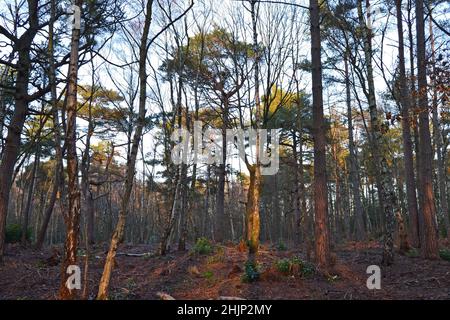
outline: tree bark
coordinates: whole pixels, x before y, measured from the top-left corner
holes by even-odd
[[[435,80],[432,84],[433,89],[432,108],[433,137],[435,145],[435,150],[437,157],[437,182],[439,193],[439,203],[440,215],[442,218],[444,229],[446,230],[447,238],[450,239],[450,226],[448,206],[448,198],[446,190],[446,177],[443,147],[443,138],[441,132],[441,126],[438,114],[438,94]],[[433,67],[432,72],[436,78],[436,70],[435,66],[436,62],[435,55],[435,47],[433,30],[432,13],[429,3],[429,31],[431,46],[431,63]]]
[[[56,5],[55,0],[51,0],[51,11],[49,25],[49,80],[51,88],[50,95],[51,93],[51,100],[53,120],[53,132],[55,141],[55,169],[54,174],[55,174],[49,202],[44,214],[42,225],[38,234],[35,246],[36,249],[41,249],[44,242],[46,233],[57,198],[59,189],[61,185],[63,174],[63,170],[61,141],[60,126],[57,102],[56,74],[54,56],[54,25],[56,10]]]
[[[358,13],[360,25],[364,31],[363,35],[364,39],[364,53],[367,72],[368,90],[368,99],[371,128],[371,141],[372,153],[377,175],[377,187],[379,196],[379,200],[381,205],[384,219],[383,255],[382,264],[387,265],[391,265],[394,260],[394,255],[393,251],[394,243],[393,239],[394,227],[394,217],[395,197],[391,178],[392,174],[386,158],[382,148],[384,141],[384,132],[388,130],[383,125],[379,117],[376,102],[374,80],[372,61],[372,46],[371,42],[372,36],[371,30],[367,25],[364,19],[362,8],[362,1],[358,1]],[[369,0],[366,0],[367,20],[371,19],[370,14],[370,7]]]
[[[66,135],[67,157],[67,167],[68,183],[67,187],[68,193],[68,209],[64,216],[66,228],[66,236],[64,250],[65,254],[61,266],[61,282],[59,292],[59,299],[76,299],[79,295],[79,289],[70,289],[67,283],[69,276],[66,269],[71,265],[77,265],[77,255],[79,231],[80,205],[80,194],[78,178],[78,162],[76,146],[77,137],[76,136],[76,121],[78,105],[77,100],[77,83],[79,54],[80,30],[75,27],[72,29],[71,48],[68,75],[67,98],[67,104],[66,108],[67,112]],[[79,7],[81,12],[82,0],[76,0],[75,5]]]
[[[39,20],[38,15],[38,0],[28,0],[29,23],[29,27],[17,41],[16,46],[18,53],[16,88],[14,96],[15,106],[14,113],[10,122],[0,165],[0,263],[4,262],[3,261],[6,221],[8,210],[11,187],[14,173],[14,169],[19,153],[21,141],[21,134],[28,112],[29,97],[28,94],[28,88],[31,64],[30,53],[33,40],[37,33]]]
[[[436,212],[432,179],[433,170],[432,169],[432,159],[433,155],[431,141],[428,111],[429,113],[427,91],[426,62],[424,20],[424,5],[423,0],[416,0],[416,23],[417,45],[418,84],[419,108],[419,132],[420,154],[420,182],[419,189],[422,196],[422,202],[421,209],[423,217],[424,227],[424,242],[420,249],[424,258],[435,259],[439,258],[438,249],[438,243],[437,234],[435,226]]]
[[[418,217],[418,212],[416,192],[416,184],[414,174],[413,151],[410,127],[411,120],[410,117],[411,103],[410,96],[411,96],[409,88],[406,82],[406,73],[404,47],[404,43],[402,17],[402,13],[401,9],[402,5],[402,0],[396,0],[397,20],[397,27],[399,42],[398,46],[399,50],[399,80],[401,96],[400,99],[401,104],[402,126],[402,131],[404,159],[407,199],[407,203],[411,226],[411,238],[414,246],[418,246],[419,242]]]
[[[328,217],[327,186],[326,159],[326,130],[323,112],[322,79],[321,46],[320,23],[320,11],[318,0],[310,0],[310,14],[311,48],[312,80],[313,104],[313,127],[314,149],[314,201],[315,223],[315,258],[319,268],[326,271],[330,265],[330,245],[329,240]]]
[[[34,190],[37,169],[39,165],[40,157],[40,145],[36,146],[37,149],[34,157],[34,161],[30,178],[26,205],[23,214],[22,232],[21,237],[21,245],[24,246],[26,245],[28,240],[27,238],[27,234],[29,223],[29,218],[32,210],[32,206]],[[35,143],[39,143],[38,141]]]
[[[123,240],[123,236],[130,198],[133,186],[137,155],[142,135],[143,128],[145,124],[147,90],[147,74],[146,65],[148,50],[148,39],[152,17],[152,8],[153,0],[147,0],[146,7],[145,18],[139,53],[139,110],[136,127],[133,139],[131,151],[127,160],[127,172],[125,184],[125,188],[121,206],[117,225],[112,237],[104,268],[100,282],[97,297],[98,300],[106,300],[108,296],[109,285],[118,245]]]
[[[348,66],[348,58],[346,54],[344,61],[346,93],[347,115],[348,126],[349,144],[349,157],[350,167],[349,176],[352,192],[354,204],[355,228],[355,232],[356,240],[361,241],[366,238],[366,231],[364,225],[364,214],[361,200],[358,161],[355,149],[355,144],[353,134],[353,120],[351,104],[350,78]]]

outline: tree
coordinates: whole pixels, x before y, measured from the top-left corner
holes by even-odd
[[[387,265],[392,264],[394,258],[393,251],[394,243],[393,239],[394,225],[394,208],[396,204],[395,194],[391,180],[391,171],[385,155],[382,149],[384,140],[384,134],[388,129],[387,125],[382,123],[377,109],[372,60],[372,31],[367,24],[363,15],[362,1],[358,1],[358,16],[363,35],[364,50],[364,54],[367,71],[368,99],[371,128],[370,140],[372,151],[372,155],[375,162],[377,182],[377,187],[381,206],[385,221],[384,237],[383,242],[383,251],[382,264]],[[366,1],[367,18],[368,22],[371,18],[369,1]]]
[[[436,259],[439,257],[436,227],[436,210],[434,200],[434,193],[432,179],[432,159],[433,155],[429,125],[427,88],[426,59],[425,47],[424,14],[424,5],[423,0],[416,0],[416,22],[417,44],[417,56],[418,96],[419,118],[419,140],[420,160],[419,171],[420,179],[419,190],[422,197],[420,197],[421,203],[420,208],[423,216],[424,226],[423,244],[421,246],[421,252],[424,257],[430,259]]]
[[[67,149],[67,170],[68,180],[67,184],[68,200],[68,206],[64,216],[66,227],[66,238],[64,248],[64,257],[61,269],[61,283],[58,296],[62,299],[72,299],[77,298],[78,294],[77,289],[68,288],[68,280],[70,275],[67,271],[69,266],[77,264],[77,257],[80,213],[80,193],[78,179],[78,163],[76,146],[77,136],[76,129],[77,131],[76,121],[78,109],[77,97],[79,49],[80,41],[80,30],[75,23],[72,29],[72,34],[70,47],[71,49],[68,76],[67,97],[66,112],[67,110],[66,138],[65,138]],[[82,5],[82,0],[77,0],[74,4],[81,10]]]
[[[328,221],[327,176],[326,171],[326,128],[323,113],[322,80],[321,46],[320,25],[320,10],[318,0],[310,0],[310,21],[311,43],[311,59],[313,103],[312,102],[313,114],[314,159],[314,203],[315,225],[315,254],[316,262],[320,268],[326,271],[330,264],[330,251]]]
[[[147,89],[147,76],[146,63],[149,46],[149,38],[150,26],[152,19],[152,10],[153,0],[148,0],[145,7],[145,19],[140,43],[139,54],[139,112],[131,149],[127,161],[127,171],[123,197],[117,225],[111,240],[110,246],[105,263],[104,270],[100,281],[97,299],[104,300],[108,298],[108,290],[115,257],[119,243],[122,241],[130,198],[133,185],[138,150],[142,135],[142,131],[145,123]]]
[[[0,165],[0,263],[2,262],[4,251],[5,231],[11,186],[13,179],[14,166],[15,166],[19,152],[21,140],[21,134],[28,112],[28,104],[37,97],[28,94],[28,87],[30,78],[31,60],[30,53],[34,38],[40,29],[39,20],[39,0],[27,0],[28,15],[24,22],[28,24],[28,28],[19,38],[11,33],[3,26],[0,27],[0,33],[13,42],[14,46],[18,53],[18,60],[16,64],[11,64],[2,60],[2,64],[6,64],[17,70],[16,83],[14,95],[14,114],[9,125],[6,141]]]
[[[399,64],[399,83],[400,95],[399,99],[401,103],[402,126],[402,130],[404,154],[404,162],[406,177],[407,200],[408,210],[410,218],[412,243],[416,246],[419,244],[418,213],[416,190],[416,185],[414,173],[413,152],[410,128],[411,120],[410,116],[411,104],[411,94],[407,83],[405,62],[403,30],[402,7],[402,0],[396,0],[397,27],[399,42],[398,46]]]

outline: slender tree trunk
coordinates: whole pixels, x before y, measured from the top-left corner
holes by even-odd
[[[424,5],[423,0],[416,0],[416,22],[417,44],[418,83],[419,106],[420,110],[419,119],[420,166],[420,184],[419,189],[421,194],[423,195],[421,208],[424,224],[424,242],[421,247],[423,257],[430,259],[436,259],[439,257],[438,252],[438,240],[435,226],[436,212],[434,200],[434,195],[432,179],[432,159],[433,155],[431,141],[428,111],[429,113],[427,92],[425,38],[424,23]]]
[[[445,163],[443,153],[443,138],[441,132],[441,127],[438,114],[438,94],[435,80],[432,84],[433,88],[433,96],[432,100],[433,112],[432,116],[433,130],[433,136],[436,150],[437,160],[437,181],[439,193],[439,204],[440,214],[447,234],[447,238],[450,239],[450,226],[448,206],[448,198],[446,190],[446,180]],[[433,30],[432,13],[431,7],[428,3],[429,9],[429,30],[431,46],[431,63],[433,67],[433,73],[436,78],[435,62],[436,64],[435,53],[435,47]]]
[[[227,127],[228,109],[228,100],[225,94],[223,96],[222,125],[222,157],[221,162],[218,169],[218,183],[216,197],[216,208],[217,212],[216,221],[216,231],[215,233],[216,237],[216,241],[220,242],[224,241],[225,236],[225,232],[224,227],[226,225],[225,208],[224,210],[225,198],[225,191],[226,169],[227,147],[226,131]]]
[[[315,259],[320,269],[327,270],[330,264],[330,250],[328,221],[327,184],[326,161],[326,129],[323,112],[322,79],[321,47],[320,24],[320,10],[318,0],[310,0],[311,57],[312,69],[313,115],[314,160],[314,201],[315,223]]]
[[[87,222],[86,233],[87,231],[87,245],[92,245],[94,242],[94,202],[92,194],[90,187],[89,178],[90,165],[91,159],[90,154],[91,142],[91,138],[94,133],[94,126],[92,116],[92,101],[94,93],[94,69],[92,64],[92,73],[91,95],[89,99],[88,106],[88,126],[86,138],[85,147],[81,163],[81,193],[83,197],[83,207],[82,205],[83,214],[86,218]],[[93,62],[93,58],[91,55],[91,65]]]
[[[256,160],[254,165],[250,165],[247,161],[247,168],[250,173],[250,183],[247,198],[246,210],[247,240],[249,249],[248,254],[248,261],[251,263],[256,263],[256,258],[259,248],[260,222],[260,191],[262,179],[261,172],[259,155],[260,145],[260,138],[258,130],[260,127],[260,117],[259,76],[259,66],[260,52],[258,44],[257,21],[256,5],[258,1],[254,0],[251,0],[251,17],[252,25],[253,47],[256,57],[254,74],[255,86],[255,116],[256,142],[255,151],[256,149]]]
[[[50,67],[49,74],[49,78],[51,89],[51,100],[53,120],[53,132],[55,141],[55,167],[53,184],[49,202],[44,214],[42,225],[38,234],[35,246],[36,249],[41,249],[44,242],[46,233],[56,201],[58,195],[58,191],[60,187],[63,174],[62,173],[63,167],[62,160],[63,154],[62,156],[60,126],[57,102],[56,74],[54,58],[54,25],[56,10],[56,5],[55,0],[51,0],[51,15],[49,25],[49,63]]]
[[[410,90],[412,98],[410,100],[411,106],[410,106],[414,113],[412,117],[411,122],[413,127],[414,147],[416,158],[415,164],[416,174],[416,198],[418,201],[418,214],[416,222],[413,217],[411,217],[410,226],[410,231],[413,237],[413,246],[420,247],[422,242],[423,232],[423,215],[419,214],[422,201],[421,199],[422,195],[419,191],[418,186],[421,186],[420,175],[420,153],[419,140],[417,116],[418,111],[417,104],[417,98],[416,83],[414,61],[414,50],[413,31],[412,4],[414,0],[408,0],[407,24],[408,26],[409,53],[410,67]],[[417,233],[417,239],[413,236]]]
[[[250,182],[247,199],[246,215],[247,217],[247,240],[249,248],[249,259],[251,262],[253,257],[257,254],[259,246],[260,222],[259,208],[260,202],[261,174],[260,168],[258,165],[254,165],[249,168],[250,174]]]
[[[125,188],[121,206],[119,213],[119,219],[112,237],[102,276],[100,281],[97,299],[102,300],[106,300],[108,296],[109,285],[118,245],[123,241],[123,236],[130,198],[133,186],[136,165],[137,155],[145,122],[147,90],[147,74],[146,65],[148,50],[148,39],[152,17],[152,8],[153,0],[147,0],[146,7],[145,18],[139,53],[139,109],[137,121],[131,149],[127,162],[127,172],[125,184]]]
[[[79,295],[79,289],[69,287],[67,282],[70,276],[67,272],[69,266],[73,265],[77,265],[77,255],[79,231],[80,207],[80,194],[78,178],[78,162],[76,146],[77,137],[76,136],[76,121],[78,105],[77,100],[77,85],[79,52],[80,34],[80,30],[75,27],[72,30],[71,48],[68,75],[67,100],[67,114],[66,135],[67,157],[68,193],[68,209],[64,216],[66,228],[66,234],[64,256],[61,266],[61,282],[59,292],[60,299],[76,299]],[[82,5],[82,0],[78,0],[74,3],[81,9]]]
[[[188,220],[188,215],[187,217],[188,211],[187,205],[188,199],[188,190],[187,165],[183,163],[181,166],[181,198],[180,217],[179,234],[178,251],[186,251],[186,244],[188,228],[187,224]]]
[[[28,240],[27,237],[29,222],[29,218],[32,210],[32,206],[34,190],[36,177],[37,167],[38,169],[40,158],[40,147],[38,144],[34,159],[33,166],[29,183],[26,206],[23,212],[22,234],[21,235],[21,245],[24,246],[26,245]]]
[[[401,9],[402,5],[402,0],[396,0],[397,16],[397,27],[399,42],[399,77],[401,97],[400,98],[402,106],[401,108],[402,120],[402,131],[404,158],[406,185],[408,210],[411,226],[411,238],[414,246],[418,246],[419,242],[418,217],[418,212],[416,192],[416,184],[414,174],[413,151],[410,127],[410,112],[411,108],[410,91],[406,81],[406,73],[404,47],[403,29],[402,20],[402,13]]]
[[[350,167],[349,178],[353,197],[354,205],[355,227],[355,233],[357,241],[363,241],[366,237],[366,231],[364,225],[364,214],[361,200],[358,161],[355,149],[355,144],[353,134],[353,120],[351,104],[350,78],[348,66],[347,54],[344,59],[345,73],[346,97],[349,143],[349,157]]]
[[[362,1],[358,1],[358,13],[360,24],[364,31],[364,47],[365,61],[367,70],[368,92],[368,100],[371,125],[371,138],[373,153],[373,158],[377,173],[377,186],[380,204],[383,210],[384,224],[383,251],[382,264],[389,265],[393,263],[394,259],[393,249],[394,245],[393,237],[394,229],[394,217],[395,197],[392,180],[391,178],[392,174],[385,155],[382,149],[383,144],[385,144],[383,132],[389,129],[383,126],[379,117],[376,102],[373,70],[372,63],[372,46],[371,42],[372,36],[371,30],[367,25],[364,18],[362,8]],[[370,7],[369,0],[366,0],[367,19],[370,20]]]

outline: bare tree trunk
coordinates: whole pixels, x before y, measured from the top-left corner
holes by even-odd
[[[373,71],[372,62],[372,46],[371,41],[372,35],[371,30],[367,25],[364,19],[362,8],[362,1],[358,1],[358,13],[360,24],[364,31],[364,48],[365,60],[367,71],[369,109],[371,124],[371,138],[374,161],[377,173],[377,187],[384,220],[383,255],[382,264],[389,265],[393,263],[394,257],[393,249],[394,245],[393,239],[394,227],[394,216],[395,196],[391,179],[391,172],[386,158],[382,149],[383,142],[383,130],[388,130],[383,125],[379,117],[376,103]],[[370,7],[369,0],[366,0],[367,20],[371,19],[370,14]]]
[[[407,24],[408,26],[409,53],[410,67],[410,90],[412,98],[411,100],[410,98],[411,106],[410,106],[414,113],[412,117],[414,144],[414,149],[416,157],[415,165],[416,173],[416,179],[415,192],[419,191],[418,187],[421,183],[420,178],[420,165],[419,167],[420,159],[420,153],[418,127],[416,111],[417,113],[417,101],[416,80],[414,70],[414,52],[413,31],[412,4],[414,0],[408,0]],[[417,217],[411,217],[410,224],[410,232],[412,236],[413,246],[420,247],[422,242],[423,232],[423,215],[419,214],[422,194],[419,192],[416,196],[416,200],[419,200],[417,208],[418,209],[418,213]]]
[[[260,220],[259,210],[260,200],[261,177],[261,173],[259,165],[253,165],[249,168],[250,174],[250,183],[248,191],[247,200],[246,212],[247,220],[247,240],[249,248],[249,260],[254,262],[255,257],[258,252],[259,246]]]
[[[320,12],[318,0],[310,0],[311,57],[312,69],[313,115],[314,160],[314,202],[315,224],[315,260],[321,270],[326,271],[330,264],[330,250],[328,221],[327,183],[326,164],[326,130],[323,112],[322,81],[321,47],[320,26]]]
[[[294,161],[294,167],[295,171],[294,178],[294,197],[295,197],[294,201],[295,221],[294,225],[295,229],[294,232],[295,238],[295,242],[299,244],[301,243],[301,237],[303,236],[301,233],[301,205],[299,185],[299,170],[298,159],[297,144],[298,146],[297,138],[295,130],[292,132],[292,136],[293,144],[292,149]]]
[[[441,127],[438,115],[438,94],[436,85],[433,80],[433,88],[432,109],[433,136],[436,150],[437,160],[437,181],[439,193],[439,204],[440,214],[447,234],[447,238],[450,239],[450,226],[448,206],[448,201],[446,189],[446,177],[443,147],[443,138],[441,132]],[[432,11],[429,4],[429,31],[431,46],[431,63],[433,67],[433,74],[436,74],[435,65],[436,61],[435,56],[435,48],[432,18]]]
[[[40,145],[36,146],[37,149],[34,157],[34,161],[32,170],[30,178],[26,205],[23,214],[22,232],[21,237],[21,245],[24,246],[26,245],[28,240],[27,238],[27,234],[29,222],[29,219],[32,207],[33,198],[36,175],[37,169],[39,165],[40,157]],[[35,143],[39,143],[38,141]]]
[[[51,15],[49,25],[49,78],[51,89],[50,93],[51,95],[51,100],[53,120],[53,132],[55,141],[55,174],[50,199],[46,210],[45,211],[41,227],[36,241],[35,248],[40,249],[44,242],[47,229],[56,201],[63,175],[62,170],[63,170],[61,141],[60,126],[58,111],[57,101],[56,74],[54,58],[54,25],[56,10],[55,0],[51,0]]]
[[[74,299],[78,298],[78,289],[70,289],[67,283],[70,274],[67,273],[68,266],[77,264],[77,254],[79,231],[80,205],[80,195],[78,177],[78,163],[76,145],[77,138],[76,135],[76,121],[78,105],[77,100],[77,84],[80,36],[80,30],[75,27],[72,30],[71,48],[68,75],[67,100],[67,114],[66,135],[67,157],[68,193],[68,209],[64,216],[66,228],[66,234],[64,256],[61,268],[61,282],[59,292],[59,299]],[[74,3],[81,10],[82,4],[82,0],[78,0]]]
[[[247,230],[246,235],[249,249],[248,254],[248,261],[251,263],[256,263],[256,258],[259,247],[260,221],[260,204],[261,172],[259,155],[260,145],[260,137],[258,131],[256,134],[256,144],[255,148],[256,152],[256,160],[254,165],[251,165],[246,161],[247,168],[250,173],[250,183],[247,197],[246,212],[246,218]],[[255,127],[257,130],[260,126],[260,112],[259,108],[260,104],[259,89],[259,64],[260,54],[258,44],[257,22],[256,3],[259,1],[253,0],[250,1],[251,9],[252,32],[253,40],[253,47],[256,57],[254,72],[255,84]]]
[[[349,136],[349,159],[350,165],[349,178],[354,202],[355,230],[356,240],[361,241],[366,238],[366,231],[364,225],[364,214],[361,200],[358,161],[355,149],[355,144],[353,134],[353,120],[351,104],[350,78],[348,66],[347,54],[344,59],[345,69],[346,100],[347,108],[348,134]]]
[[[419,106],[420,110],[419,119],[420,166],[420,186],[419,184],[420,193],[423,195],[421,209],[424,222],[424,242],[421,248],[423,257],[430,259],[436,259],[439,257],[437,235],[435,226],[436,210],[434,200],[434,194],[432,180],[432,158],[433,156],[429,124],[426,70],[426,62],[424,20],[424,5],[423,0],[416,0],[416,22],[417,44],[418,83]]]
[[[404,44],[402,18],[402,12],[401,10],[402,0],[396,0],[397,16],[397,25],[399,41],[399,76],[401,96],[400,98],[402,106],[401,108],[402,120],[402,131],[404,155],[404,161],[406,181],[407,201],[409,217],[410,217],[411,225],[416,227],[411,227],[411,236],[413,245],[416,246],[419,244],[419,231],[417,227],[418,223],[418,212],[416,192],[416,184],[414,174],[413,152],[410,128],[410,109],[411,111],[410,91],[406,82],[406,74],[404,48]]]
[[[102,300],[106,300],[108,296],[109,285],[118,245],[123,240],[123,236],[130,198],[133,186],[137,155],[142,135],[143,128],[145,124],[147,90],[147,76],[146,63],[148,51],[148,39],[152,17],[152,8],[153,0],[148,0],[146,4],[145,20],[144,24],[139,53],[139,110],[136,127],[133,139],[131,151],[127,160],[127,172],[125,184],[125,188],[121,206],[119,213],[119,218],[114,232],[111,241],[99,287],[97,299]]]
[[[228,107],[228,102],[226,96],[223,102],[222,131],[222,157],[221,162],[218,169],[218,183],[216,197],[216,210],[217,214],[216,219],[216,230],[215,234],[216,238],[215,240],[219,242],[223,242],[225,237],[225,232],[224,227],[226,224],[226,219],[224,210],[225,194],[226,167],[227,147],[226,131],[227,127]]]
[[[83,214],[87,220],[87,225],[86,229],[87,235],[87,244],[91,246],[94,242],[94,202],[91,189],[90,190],[89,177],[90,165],[91,159],[90,154],[91,142],[91,138],[94,133],[94,126],[92,116],[92,102],[93,96],[96,92],[93,92],[94,88],[94,75],[93,58],[91,53],[92,75],[91,91],[88,104],[88,126],[86,138],[85,146],[81,163],[81,193],[83,197],[83,207],[82,205]]]

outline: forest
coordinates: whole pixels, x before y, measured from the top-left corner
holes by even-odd
[[[373,300],[450,300],[450,3],[443,0],[0,0],[0,300]]]

